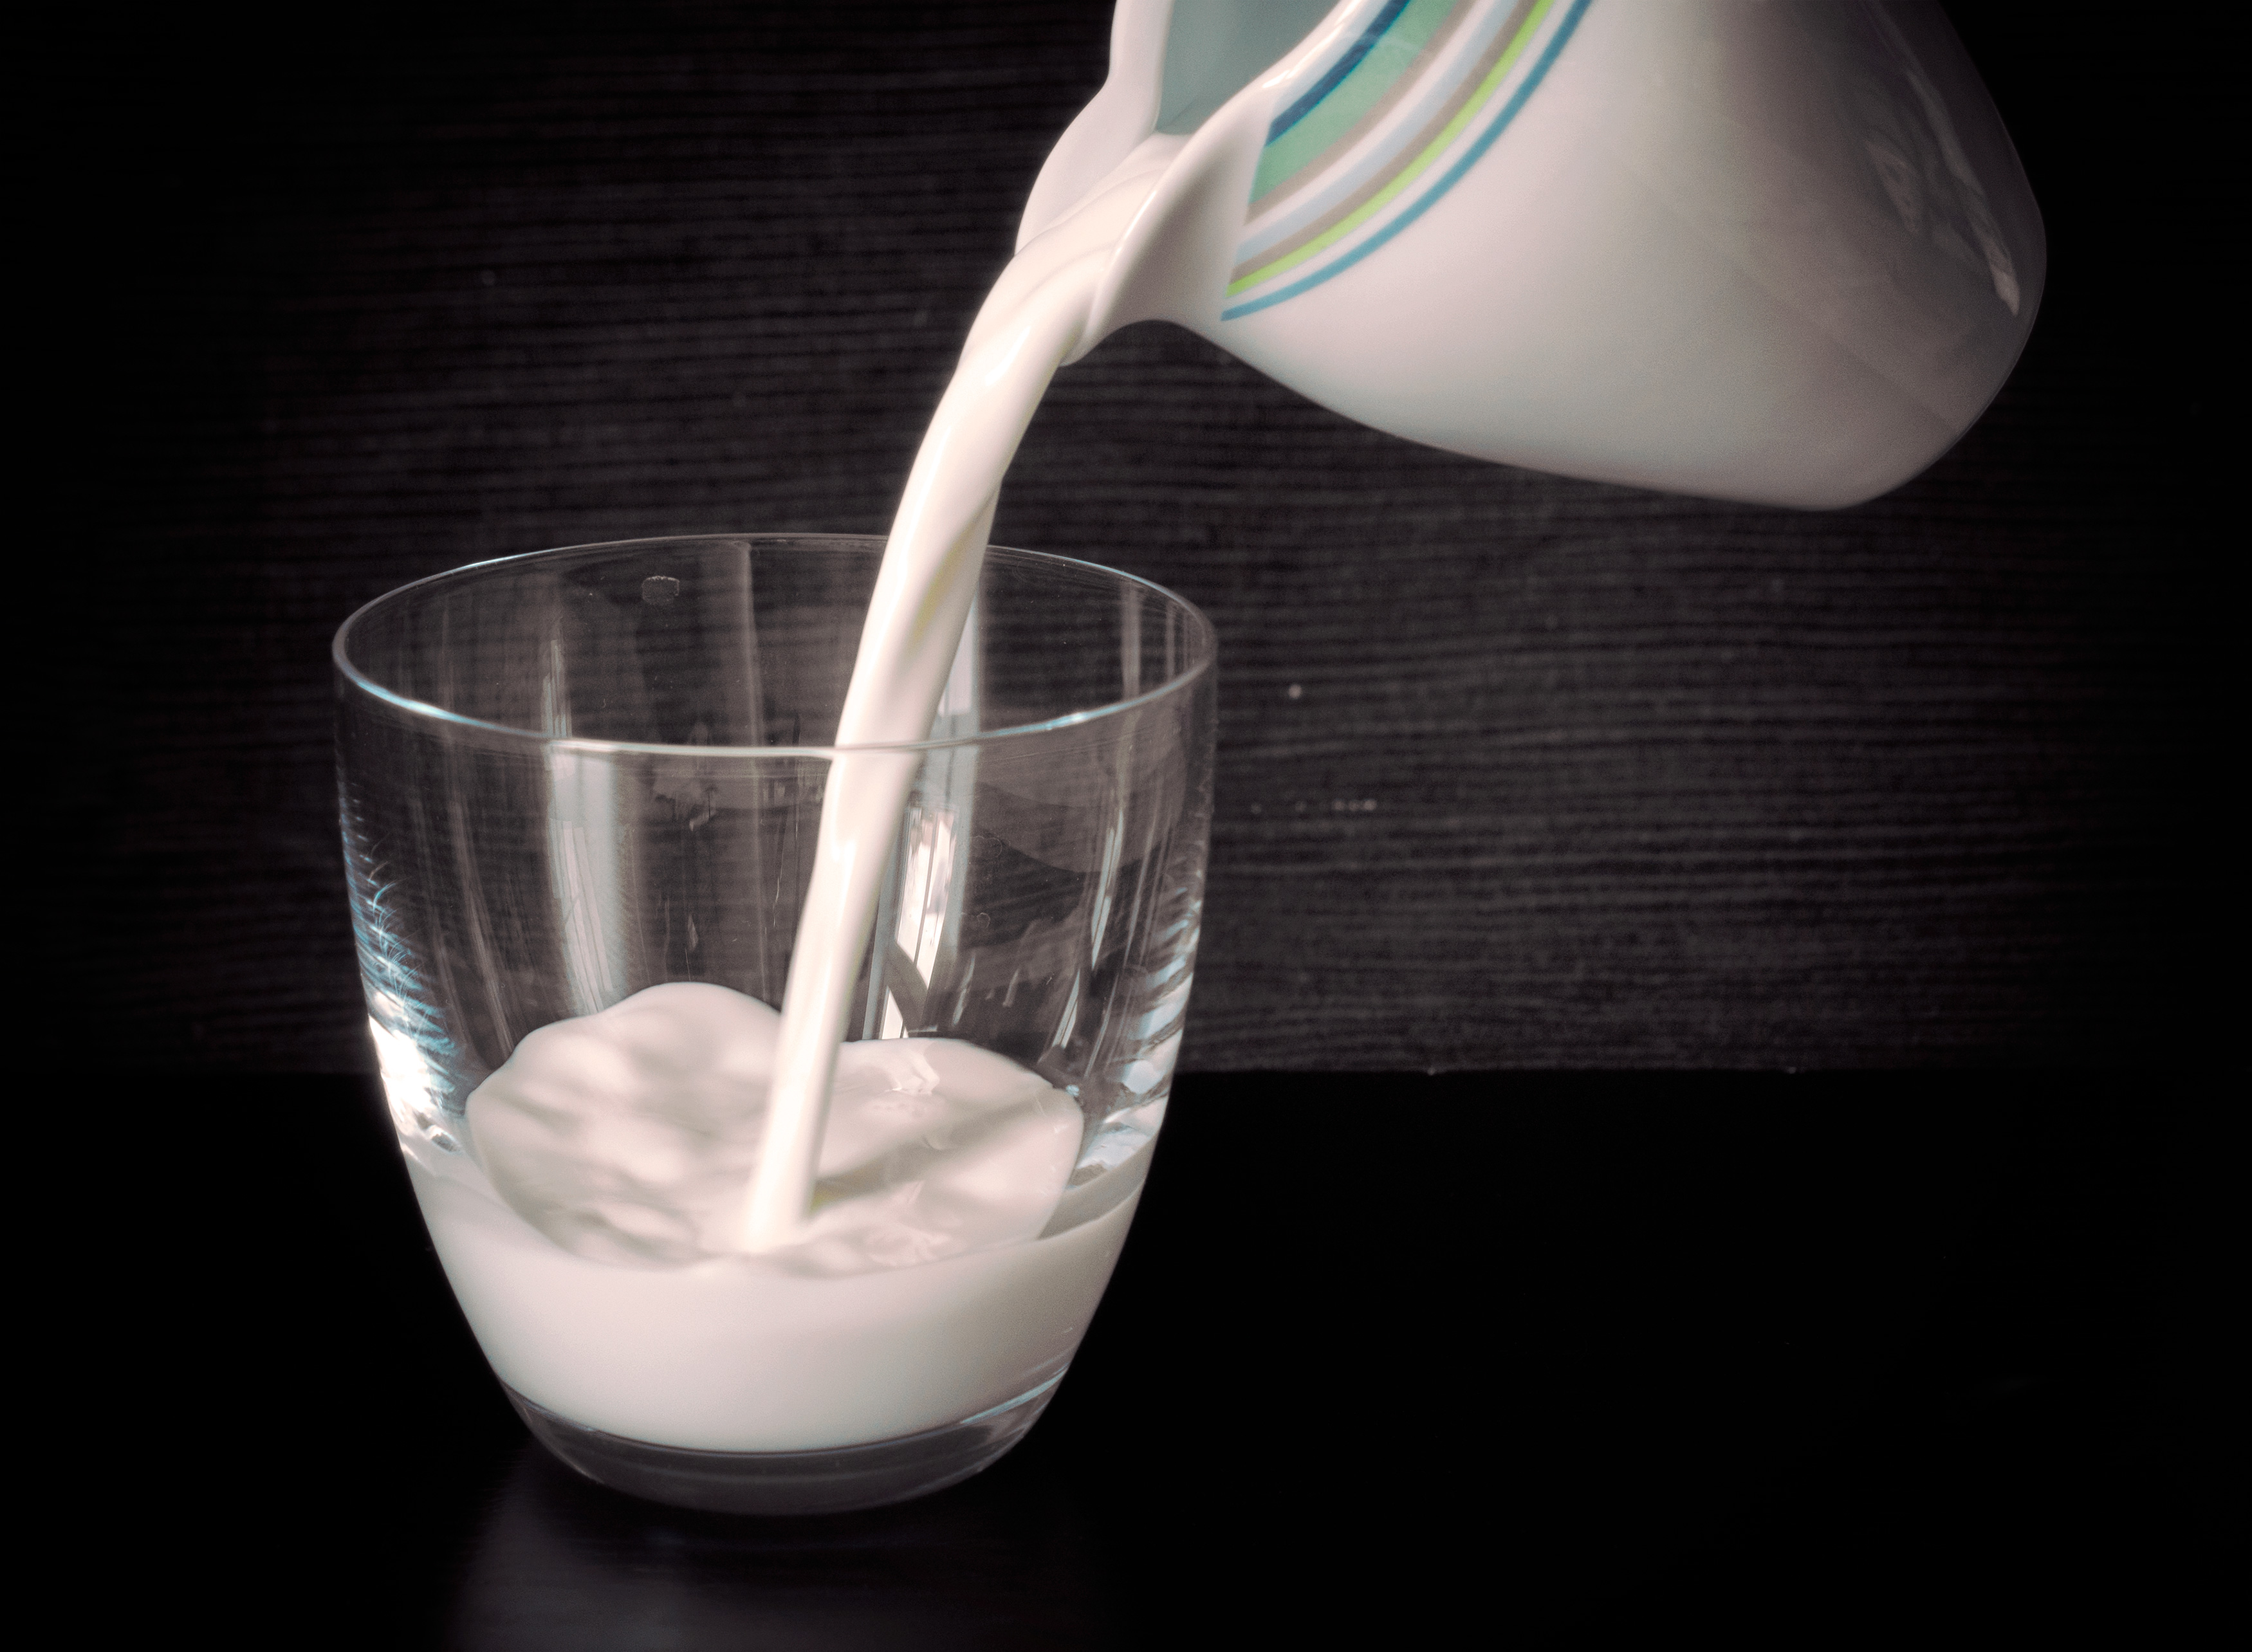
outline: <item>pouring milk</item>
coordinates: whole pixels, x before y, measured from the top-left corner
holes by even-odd
[[[1905,481],[1965,430],[2013,365],[2037,306],[2044,260],[2039,221],[2007,139],[1943,20],[1924,4],[1838,9],[1726,0],[1347,0],[1333,8],[1246,0],[1122,0],[1107,84],[1056,146],[1028,203],[1017,253],[984,302],[919,453],[893,525],[835,742],[850,748],[926,738],[959,643],[1003,475],[1050,377],[1122,324],[1157,317],[1188,326],[1341,413],[1434,446],[1586,476],[1805,507],[1852,503]],[[999,1057],[935,1040],[843,1046],[846,1013],[914,758],[848,749],[833,762],[782,1016],[719,987],[671,985],[531,1036],[469,1102],[477,1167],[416,1162],[434,1239],[503,1378],[544,1406],[625,1436],[715,1449],[779,1450],[885,1438],[957,1419],[993,1399],[994,1372],[1066,1357],[1107,1276],[1132,1204],[1040,1239],[1078,1146],[1071,1104]],[[631,1339],[679,1348],[657,1390],[611,1351]],[[944,1117],[963,1145],[908,1152],[914,1121]],[[813,1187],[858,1177],[854,1197],[811,1212]],[[1057,1305],[1031,1332],[1007,1308],[1031,1298]],[[922,1221],[908,1183],[954,1214]]]

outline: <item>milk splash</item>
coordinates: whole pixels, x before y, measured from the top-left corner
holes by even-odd
[[[742,1189],[757,1161],[779,1017],[767,1004],[716,984],[677,982],[651,987],[592,1016],[558,1022],[533,1031],[469,1100],[467,1126],[495,1191],[539,1232],[574,1254],[624,1267],[688,1267],[736,1253]],[[1079,1150],[1082,1118],[1074,1100],[1002,1057],[956,1040],[914,1038],[851,1043],[839,1055],[817,1169],[817,1210],[790,1246],[766,1259],[790,1274],[831,1277],[928,1262],[1034,1239],[1052,1217]]]

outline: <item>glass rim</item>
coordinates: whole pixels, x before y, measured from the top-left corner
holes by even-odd
[[[1081,559],[989,542],[986,550],[1096,573],[1127,587],[1137,587],[1177,607],[1190,620],[1197,657],[1187,667],[1141,694],[1039,721],[943,739],[837,746],[686,745],[558,735],[472,717],[401,693],[374,680],[351,661],[346,649],[352,630],[376,609],[425,587],[510,564],[582,552],[714,540],[786,540],[883,548],[885,536],[768,531],[664,535],[553,547],[473,562],[418,579],[379,594],[356,608],[338,627],[331,640],[330,660],[339,677],[354,690],[419,718],[484,734],[585,753],[622,753],[709,760],[722,757],[810,758],[872,753],[920,753],[984,745],[997,740],[1079,726],[1125,713],[1181,692],[1212,670],[1217,656],[1217,634],[1208,617],[1189,600],[1149,579]]]

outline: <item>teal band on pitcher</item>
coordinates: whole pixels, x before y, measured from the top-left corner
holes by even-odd
[[[1335,276],[1381,247],[1442,198],[1493,144],[1542,82],[1593,0],[1411,0],[1385,10],[1271,127],[1247,212],[1247,232],[1227,294],[1246,301],[1223,310],[1221,320],[1236,319],[1286,301]],[[1378,152],[1350,163],[1349,151],[1404,105],[1400,128]]]

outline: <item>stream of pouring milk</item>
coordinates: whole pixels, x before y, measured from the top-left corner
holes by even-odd
[[[1157,135],[1143,142],[1070,215],[1025,245],[988,295],[918,453],[887,545],[834,743],[839,746],[908,742],[927,739],[967,620],[1004,474],[1054,371],[1081,342],[1097,284],[1112,252],[1185,139]],[[824,1114],[883,873],[917,763],[914,755],[858,752],[837,758],[828,778],[810,883],[793,952],[764,1138],[744,1214],[743,1249],[755,1254],[794,1242],[805,1219],[820,1149]]]

